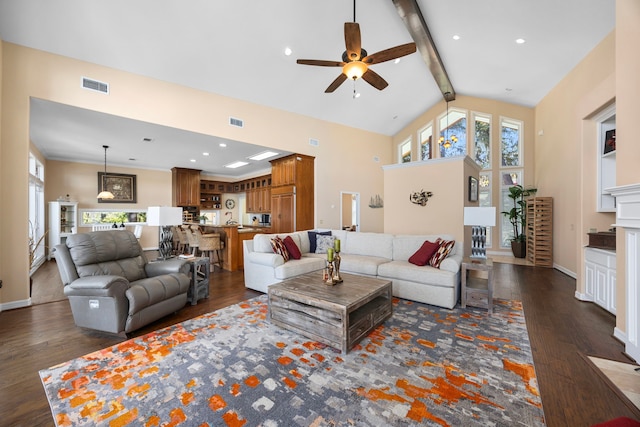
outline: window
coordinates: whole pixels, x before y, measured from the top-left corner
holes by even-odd
[[[483,169],[491,169],[491,117],[486,115],[481,115],[475,112],[474,117],[474,146],[473,150],[475,162]]]
[[[34,155],[30,152],[29,157],[29,227],[28,234],[31,246],[29,249],[31,253],[33,249],[33,257],[31,260],[30,273],[33,273],[44,260],[45,256],[45,241],[44,243],[45,227],[44,178],[44,167]]]
[[[501,171],[501,185],[500,212],[509,212],[513,207],[513,200],[509,198],[509,187],[522,183],[522,169],[509,171]],[[513,239],[514,235],[513,227],[508,218],[501,214],[501,220],[500,224],[501,228],[501,247],[510,247],[510,241]]]
[[[446,113],[439,119],[440,139],[440,157],[451,157],[463,155],[467,154],[467,119],[465,111],[455,110],[449,109],[448,118]],[[450,146],[446,148],[447,142],[449,140]]]
[[[404,163],[411,162],[411,139],[408,139],[399,145],[399,159],[400,159],[399,163]]]
[[[90,226],[94,224],[119,224],[124,223],[125,225],[130,224],[145,223],[147,214],[146,210],[134,209],[124,211],[120,210],[96,209],[84,209],[80,211],[81,220],[80,225],[83,226]]]
[[[491,207],[492,205],[491,177],[491,172],[481,172],[479,175],[479,207]],[[488,248],[492,247],[491,240],[491,231],[492,227],[487,227],[486,246]]]
[[[503,118],[501,120],[501,166],[506,167],[517,167],[522,166],[521,151],[522,143],[523,145],[522,130],[523,125],[521,121]]]
[[[432,150],[431,152],[433,133],[433,126],[430,124],[418,132],[419,137],[420,147],[420,160],[427,160],[432,158]]]

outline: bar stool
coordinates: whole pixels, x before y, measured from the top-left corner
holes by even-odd
[[[197,233],[201,234],[197,226],[186,227],[185,232],[186,232],[189,246],[189,248],[194,256],[198,256],[199,245],[199,241]]]
[[[221,252],[224,247],[224,244],[221,240],[221,235],[218,233],[214,233],[212,234],[202,234],[198,235],[199,243],[199,248],[203,255],[209,257],[213,267],[212,271],[215,271],[215,265],[217,264],[222,271],[222,266],[223,264]]]

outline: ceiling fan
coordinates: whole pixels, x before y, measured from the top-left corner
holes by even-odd
[[[370,65],[381,63],[408,55],[412,53],[416,52],[416,43],[409,43],[397,46],[369,55],[366,50],[361,47],[361,36],[359,24],[356,21],[356,2],[354,1],[354,22],[348,22],[344,24],[344,33],[346,49],[342,56],[342,61],[315,60],[309,59],[298,59],[297,64],[330,67],[343,67],[342,73],[326,88],[325,93],[332,93],[348,78],[354,80],[361,78],[366,81],[378,90],[382,90],[388,86],[388,83],[378,74],[369,68]]]

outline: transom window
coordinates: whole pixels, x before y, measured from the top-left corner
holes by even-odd
[[[409,137],[409,139],[405,141],[399,145],[399,159],[400,159],[399,163],[404,163],[411,162],[411,140]]]
[[[522,166],[521,154],[522,140],[522,122],[511,119],[501,118],[501,167],[515,167]]]
[[[439,119],[440,138],[443,142],[440,142],[440,157],[451,157],[465,155],[467,152],[467,116],[465,111],[450,109],[448,115],[446,114]]]
[[[484,169],[491,169],[491,117],[487,115],[483,115],[476,113],[474,115],[474,147],[473,149],[475,161]]]
[[[432,158],[432,150],[433,128],[434,127],[430,124],[418,132],[420,144],[420,160],[427,160]]]

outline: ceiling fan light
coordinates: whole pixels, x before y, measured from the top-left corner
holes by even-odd
[[[344,65],[343,69],[343,73],[350,79],[355,80],[362,77],[363,74],[367,71],[368,67],[364,62],[360,61],[352,61]]]

